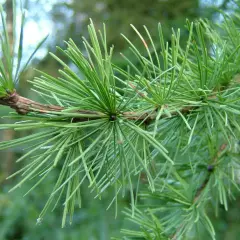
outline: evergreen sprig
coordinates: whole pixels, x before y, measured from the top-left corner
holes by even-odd
[[[224,20],[218,25],[212,24],[204,20],[199,20],[194,23],[186,22],[189,36],[184,48],[180,44],[180,30],[172,33],[171,42],[165,42],[160,24],[158,27],[159,41],[155,42],[145,26],[143,35],[132,25],[134,30],[147,51],[141,53],[127,37],[123,36],[129,44],[132,54],[136,59],[123,56],[129,66],[126,71],[112,63],[113,47],[108,48],[105,26],[102,31],[97,31],[92,21],[89,26],[89,40],[83,39],[84,50],[80,50],[71,39],[66,42],[66,49],[57,49],[75,66],[71,67],[55,55],[51,54],[62,66],[59,79],[43,72],[31,82],[35,91],[45,99],[45,105],[19,96],[15,89],[12,62],[14,58],[10,50],[6,28],[3,28],[4,37],[1,43],[7,62],[6,68],[1,68],[1,94],[0,103],[11,107],[17,111],[8,117],[18,120],[13,124],[1,124],[0,129],[35,130],[31,135],[0,143],[0,149],[13,148],[21,145],[25,152],[17,161],[26,161],[26,165],[8,178],[19,175],[23,178],[10,191],[35,178],[35,184],[26,194],[34,189],[57,168],[61,169],[49,198],[39,217],[39,222],[49,208],[55,209],[58,203],[63,202],[64,207],[62,225],[65,225],[68,213],[71,223],[76,204],[81,205],[81,185],[88,182],[90,190],[95,192],[95,197],[100,197],[103,192],[111,186],[116,190],[112,202],[117,208],[118,194],[130,191],[131,211],[126,210],[126,215],[131,217],[131,221],[140,226],[140,230],[124,230],[123,234],[134,238],[157,239],[182,239],[198,232],[202,228],[215,240],[215,234],[213,226],[207,214],[207,209],[211,204],[217,209],[221,203],[228,210],[228,200],[233,198],[233,188],[239,189],[235,175],[239,167],[239,154],[237,144],[239,137],[239,96],[240,32],[232,17],[224,16]],[[136,206],[138,194],[143,205]],[[21,53],[16,64],[21,64]],[[3,13],[3,27],[5,25]]]

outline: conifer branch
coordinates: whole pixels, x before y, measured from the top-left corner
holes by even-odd
[[[43,104],[21,96],[14,90],[14,92],[7,95],[7,96],[0,98],[0,104],[3,105],[8,106],[16,111],[19,115],[26,115],[32,112],[44,114],[55,112],[60,112],[66,109],[60,106]],[[128,111],[121,114],[125,119],[137,121],[137,120],[141,120],[145,122],[148,122],[156,119],[157,115],[157,111],[152,111],[140,112]],[[88,114],[88,116],[74,119],[74,120],[80,122],[89,121],[89,115],[94,115],[94,117],[90,119],[98,119],[102,117],[103,113],[95,111],[89,110],[78,110],[77,113]],[[160,119],[174,117],[178,115],[180,111],[183,114],[187,114],[197,108],[194,106],[185,106],[179,110],[171,112],[171,116],[168,114],[162,114]],[[111,115],[112,121],[117,117]],[[169,107],[166,104],[165,108]],[[97,114],[100,117],[96,117]]]
[[[8,96],[1,98],[0,99],[0,104],[3,105],[8,106],[16,111],[18,114],[25,115],[31,112],[36,112],[44,114],[46,114],[50,112],[60,112],[65,109],[64,108],[64,107],[53,105],[42,104],[38,102],[32,100],[21,96],[15,91],[12,93],[8,94]],[[82,110],[78,110],[78,113],[87,114],[91,114],[95,115],[99,113],[95,111]],[[87,121],[90,119],[88,118],[80,118],[77,120],[82,121]],[[100,112],[99,115],[101,114],[102,115]]]
[[[28,150],[17,161],[31,161],[8,178],[21,174],[22,179],[9,191],[14,190],[30,179],[37,179],[36,183],[26,194],[33,190],[58,167],[60,171],[48,200],[39,216],[40,222],[49,207],[55,208],[64,194],[65,196],[62,225],[66,224],[67,214],[72,220],[75,206],[81,203],[80,187],[86,180],[98,198],[109,187],[115,187],[114,198],[110,205],[115,201],[117,209],[118,194],[129,187],[133,219],[133,212],[138,214],[134,221],[141,226],[141,232],[129,231],[130,235],[160,238],[162,231],[158,226],[167,226],[163,233],[173,233],[170,238],[175,239],[187,235],[196,224],[202,224],[215,240],[214,229],[203,208],[211,193],[208,188],[215,188],[219,193],[220,203],[227,207],[227,177],[234,180],[232,172],[223,179],[216,174],[226,171],[219,160],[231,148],[226,144],[222,144],[220,148],[213,139],[209,151],[205,150],[209,142],[209,137],[219,136],[225,139],[240,134],[239,118],[240,114],[239,103],[239,69],[240,55],[239,28],[235,26],[232,20],[225,17],[219,33],[206,21],[201,20],[194,23],[186,22],[189,33],[186,48],[182,48],[180,42],[180,30],[173,32],[170,45],[165,42],[161,25],[158,26],[159,39],[156,47],[148,30],[145,26],[146,40],[134,26],[131,26],[145,46],[146,51],[143,55],[128,38],[123,35],[137,61],[125,58],[129,67],[127,71],[113,64],[112,60],[113,48],[108,50],[105,27],[98,34],[92,22],[89,26],[89,42],[84,38],[85,51],[81,51],[71,38],[67,43],[67,49],[57,48],[67,58],[61,59],[57,55],[51,54],[62,67],[59,71],[60,77],[53,77],[44,72],[32,81],[34,89],[45,97],[57,100],[57,105],[43,104],[21,96],[14,88],[26,66],[21,64],[22,52],[22,42],[19,43],[18,58],[11,51],[6,32],[1,43],[4,61],[0,63],[0,105],[5,105],[15,110],[17,114],[22,115],[21,120],[32,120],[0,125],[1,129],[29,130],[38,129],[42,130],[20,138],[0,143],[0,150],[22,146]],[[151,197],[153,192],[166,207],[156,209],[145,218],[141,218],[141,212],[135,208],[138,185],[136,175],[143,172],[145,174],[150,190],[144,197]],[[192,169],[203,170],[198,166],[206,166],[206,174],[201,174],[190,183],[188,182]],[[182,173],[171,175],[168,167],[176,163]],[[239,161],[233,159],[226,168],[239,166]],[[152,128],[142,128],[138,123],[153,124]],[[161,225],[157,219],[166,213]],[[71,62],[77,70],[70,68],[66,59]],[[151,163],[158,162],[155,169],[151,169]],[[163,121],[158,125],[160,119],[171,119],[174,121]],[[162,180],[167,189],[162,191]],[[213,177],[217,186],[211,186]],[[162,214],[154,216],[159,209]],[[3,30],[6,24],[3,20]],[[23,39],[22,32],[19,39]],[[201,205],[200,209],[195,205]],[[156,49],[161,49],[160,53]],[[181,157],[180,152],[184,153]]]

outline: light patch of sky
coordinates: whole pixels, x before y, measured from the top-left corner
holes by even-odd
[[[24,27],[24,36],[23,45],[24,57],[28,58],[35,49],[37,45],[45,36],[50,35],[45,43],[45,46],[52,43],[51,39],[51,35],[54,29],[54,25],[52,21],[50,12],[55,4],[60,3],[72,3],[72,0],[28,0],[28,4],[29,10],[23,8],[26,17],[26,21]],[[20,5],[24,6],[24,0],[20,1],[16,0],[17,8],[17,17],[16,15],[17,23],[17,35],[19,36],[20,32],[21,18],[21,12]],[[47,48],[43,46],[39,49],[35,55],[35,58],[40,59],[44,58],[47,53]],[[4,4],[7,0],[0,0],[0,4]]]
[[[49,35],[50,38],[53,28],[53,24],[48,13],[52,10],[53,4],[57,2],[53,0],[48,0],[46,5],[46,1],[42,1],[30,0],[29,3],[29,11],[25,10],[26,14],[26,19],[27,19],[26,23],[24,27],[24,39],[23,43],[24,43],[23,49],[30,53],[30,52],[35,51],[34,50],[36,46],[45,36]],[[45,47],[41,47],[37,52],[34,57],[40,59],[46,56],[47,52],[47,48]],[[45,44],[49,44],[49,37],[48,39]]]
[[[49,18],[44,18],[37,22],[33,19],[29,18],[31,19],[28,19],[24,27],[24,34],[23,49],[24,49],[29,52],[33,52],[38,43],[46,36],[48,35],[50,36],[52,31],[53,25]],[[47,49],[43,47],[39,49],[35,55],[36,58],[44,58],[47,53]],[[45,44],[47,44],[49,40],[47,40]],[[28,18],[28,14],[26,14],[27,19]]]
[[[201,6],[206,6],[211,5],[215,4],[214,5],[218,6],[222,4],[224,0],[201,0],[200,3]]]
[[[50,36],[54,33],[54,24],[51,19],[51,15],[50,12],[55,4],[64,3],[72,3],[72,0],[30,0],[29,3],[29,10],[26,15],[27,21],[25,26],[24,29],[25,36],[24,41],[25,46],[24,49],[28,49],[28,51],[33,51],[35,47],[45,36],[49,35],[49,36],[45,44],[45,46],[48,44],[53,44],[54,39]],[[38,51],[35,56],[36,58],[40,59],[46,56],[47,52],[47,48],[42,47]],[[71,13],[66,11],[67,12],[64,13],[69,15],[70,18],[71,14]]]
[[[24,9],[24,4],[25,0],[20,1],[16,0],[17,7],[16,26],[16,37],[17,37],[16,41],[19,41],[20,33],[22,12],[25,12],[26,19],[24,27],[23,48],[23,52],[22,67],[26,63],[31,54],[33,53],[39,43],[48,35],[49,35],[48,39],[40,49],[35,54],[34,58],[40,60],[44,58],[48,53],[48,46],[54,45],[54,37],[50,37],[54,34],[54,24],[51,18],[51,11],[55,3],[72,3],[72,0],[28,0],[28,10]],[[71,17],[72,11],[67,11],[63,13],[69,17]],[[6,2],[6,0],[0,0],[0,4],[4,5]],[[23,11],[20,9],[23,5]],[[19,46],[15,46],[16,48]],[[14,67],[16,67],[16,63]],[[1,30],[1,24],[0,27]]]

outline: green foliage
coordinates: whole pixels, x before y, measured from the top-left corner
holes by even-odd
[[[119,193],[124,197],[129,190],[131,210],[126,210],[126,215],[140,227],[136,230],[124,230],[123,234],[131,238],[156,239],[202,239],[201,231],[211,239],[215,239],[215,231],[207,212],[209,206],[213,206],[217,210],[221,204],[227,211],[229,199],[233,199],[234,190],[239,189],[236,175],[239,170],[239,156],[238,143],[240,127],[239,122],[239,94],[240,34],[239,29],[232,18],[223,15],[224,20],[218,25],[214,25],[202,19],[193,23],[187,21],[188,39],[184,48],[180,43],[180,30],[172,31],[171,42],[165,42],[161,25],[158,26],[158,44],[162,47],[160,52],[147,28],[144,27],[145,37],[132,25],[134,31],[145,48],[145,52],[140,51],[127,37],[123,35],[130,47],[131,57],[123,56],[129,66],[126,71],[112,63],[113,47],[108,48],[105,26],[102,31],[96,31],[92,21],[88,29],[90,41],[83,39],[84,50],[80,50],[71,39],[66,42],[66,49],[58,48],[62,55],[71,61],[72,65],[67,65],[61,58],[51,54],[63,67],[59,71],[60,77],[56,78],[43,72],[31,82],[36,92],[45,99],[45,103],[56,104],[63,109],[56,111],[39,111],[33,104],[28,115],[10,114],[10,118],[19,120],[12,124],[1,124],[0,129],[35,130],[35,132],[24,137],[0,143],[0,150],[20,146],[24,147],[24,154],[17,161],[26,161],[26,165],[8,178],[19,175],[23,178],[10,191],[14,190],[33,178],[36,182],[27,194],[52,175],[55,168],[60,169],[50,196],[39,217],[40,222],[48,209],[55,209],[59,202],[64,204],[62,226],[65,226],[68,214],[71,224],[76,204],[81,208],[82,202],[81,187],[87,183],[91,191],[100,199],[105,190],[111,187],[114,192],[109,208],[114,202],[117,214]],[[6,80],[13,91],[14,81],[12,77]],[[9,48],[8,40],[1,42]],[[3,81],[3,90],[8,85]],[[17,61],[20,65],[21,52]],[[12,67],[7,70],[12,74]],[[137,61],[131,60],[133,55]]]

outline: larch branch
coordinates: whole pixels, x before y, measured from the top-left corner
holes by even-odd
[[[60,112],[66,109],[60,106],[43,104],[21,96],[15,91],[13,93],[9,93],[7,96],[0,98],[0,104],[3,105],[8,106],[13,109],[19,114],[23,115],[27,115],[29,113],[33,112],[45,114],[55,112]],[[121,113],[121,116],[129,120],[133,120],[137,121],[138,120],[146,122],[156,119],[157,115],[157,111],[148,111],[140,113],[138,112],[131,112],[130,111]],[[95,115],[91,119],[96,119],[100,118],[104,115],[100,112],[88,110],[78,110],[77,113],[86,114],[88,115],[87,117],[83,117],[74,119],[76,121],[90,121],[89,115]],[[189,113],[197,107],[191,106],[187,106],[178,111],[174,111],[170,113],[172,117],[179,115],[179,111],[183,114]],[[169,118],[169,115],[165,114],[161,114],[161,118]],[[114,117],[110,116],[111,120]]]

